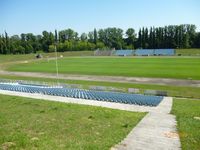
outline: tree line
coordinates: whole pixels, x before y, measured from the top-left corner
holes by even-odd
[[[21,54],[36,53],[37,51],[50,52],[55,51],[55,44],[57,47],[57,51],[61,52],[68,51],[96,50],[97,49],[103,50],[110,49],[140,49],[145,48],[145,49],[168,48],[200,48],[200,32],[196,32],[196,26],[191,24],[185,24],[181,25],[171,25],[163,27],[157,27],[143,28],[139,29],[137,34],[133,28],[126,29],[125,33],[122,29],[113,27],[114,28],[108,28],[96,30],[96,29],[88,33],[83,33],[79,36],[77,32],[71,29],[64,30],[52,32],[43,31],[41,35],[35,35],[32,33],[18,35],[8,36],[8,33],[6,32],[0,35],[0,54]]]

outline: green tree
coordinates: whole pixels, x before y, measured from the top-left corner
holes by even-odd
[[[3,53],[5,54],[9,54],[10,52],[10,43],[8,35],[6,31],[5,32],[4,45],[5,45],[4,48]]]
[[[94,32],[92,31],[88,33],[88,40],[89,42],[94,43]]]
[[[196,30],[196,26],[192,24],[190,25],[189,23],[187,26],[187,31],[189,40],[189,44],[191,47],[195,47],[195,42]]]
[[[136,37],[136,34],[134,29],[133,28],[129,28],[128,30],[127,28],[126,35],[127,39],[126,37],[125,41],[127,45],[128,46],[132,49],[134,49],[134,45]]]
[[[3,54],[4,44],[3,35],[0,35],[0,54]]]
[[[49,52],[54,52],[55,50],[55,45],[49,45],[49,49],[48,47]]]
[[[94,43],[97,44],[98,38],[98,37],[96,29],[94,29]]]
[[[19,48],[21,43],[20,38],[18,35],[14,35],[10,37],[10,46],[11,44],[10,48],[11,46],[10,50],[11,48],[11,53],[13,54],[17,54],[21,52],[18,51],[18,47]]]
[[[150,27],[149,38],[149,48],[151,48],[152,49],[154,44],[152,43],[154,43],[153,34],[153,29],[154,28]]]
[[[83,41],[87,41],[87,34],[86,33],[82,33],[80,38],[82,42]]]
[[[123,30],[119,28],[107,28],[105,29],[100,29],[98,32],[99,37],[99,41],[103,42],[106,46],[110,48],[121,49],[124,43],[123,42]]]
[[[87,49],[85,50],[95,50],[96,49],[96,45],[94,43],[88,42],[87,43]],[[97,41],[97,43],[98,43],[98,42]]]
[[[149,47],[149,43],[148,45],[149,42],[148,39],[149,41],[148,28],[145,28],[144,35],[144,48],[148,48]]]
[[[142,48],[145,48],[145,41],[146,43],[145,38],[145,28],[143,26],[142,30],[141,34],[142,32],[141,36],[142,35],[141,37],[142,41]]]
[[[141,48],[142,48],[142,32],[140,27],[138,34],[138,40],[137,44],[138,42],[138,47]]]
[[[41,42],[42,42],[42,47],[44,51],[45,52],[49,52],[49,46],[53,44],[54,44],[54,39],[55,41],[54,36],[55,35],[51,32],[43,31],[42,34],[43,34]]]
[[[105,49],[105,44],[102,42],[97,42],[96,45],[96,49],[102,49],[100,50]]]
[[[56,29],[55,33],[44,31],[43,30],[42,35],[35,35],[31,33],[22,33],[19,38],[19,35],[8,36],[7,32],[4,32],[0,37],[0,54],[6,54],[13,53],[11,54],[26,53],[32,53],[41,50],[45,52],[50,52],[54,51],[54,46],[56,42],[59,51],[82,50],[107,49],[118,49],[131,48],[129,49],[138,48],[193,48],[200,47],[200,33],[196,31],[196,26],[192,24],[183,24],[179,25],[170,25],[162,27],[152,27],[148,28],[144,27],[140,28],[136,38],[135,30],[132,28],[127,29],[125,33],[125,37],[122,29],[113,27],[114,28],[108,28],[97,30],[95,29],[91,32],[82,34],[78,38],[78,33],[71,29],[61,30],[58,34]]]
[[[58,34],[56,29],[55,31],[55,43],[59,42],[58,41]]]
[[[200,32],[198,32],[195,34],[194,45],[193,46],[197,48],[200,48]]]
[[[67,30],[62,30],[59,32],[59,36],[60,42],[64,42],[63,43],[67,40],[69,41],[70,40],[78,40],[78,33],[71,29],[65,29]]]
[[[186,48],[190,48],[190,44],[189,33],[185,33],[183,39],[183,43],[184,43],[183,47]]]

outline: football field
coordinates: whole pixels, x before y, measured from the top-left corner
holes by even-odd
[[[68,57],[66,58],[58,59],[58,65],[59,73],[68,74],[92,75],[102,75],[115,76],[138,77],[143,77],[164,78],[187,79],[191,79],[196,80],[200,79],[200,59],[196,57],[190,57],[186,58],[182,57],[181,58],[175,57],[141,57],[143,58],[133,57],[124,58],[116,57]],[[8,68],[9,71],[33,72],[56,73],[55,59],[53,59],[48,61],[46,60],[31,62],[30,63],[16,64],[9,67]]]

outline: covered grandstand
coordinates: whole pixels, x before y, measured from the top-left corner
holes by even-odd
[[[175,50],[173,49],[137,49],[139,50],[135,50],[135,55],[138,56],[171,56],[175,55]]]
[[[115,50],[114,52],[113,50],[113,55],[118,56],[133,56],[134,54],[134,50]]]
[[[137,49],[139,50],[135,50],[135,55],[138,56],[153,56],[154,54],[154,49]]]
[[[135,56],[133,55],[138,56],[174,56],[175,54],[175,50],[173,49],[139,49],[135,50],[116,50],[112,52],[112,55],[117,56]]]
[[[154,55],[159,56],[171,56],[175,55],[175,50],[173,49],[155,49],[154,51]]]

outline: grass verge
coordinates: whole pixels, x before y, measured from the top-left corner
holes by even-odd
[[[58,149],[95,149],[104,150],[108,149],[122,140],[131,130],[144,116],[147,113],[138,113],[104,108],[98,107],[78,105],[38,100],[28,98],[0,95],[0,145],[2,149],[47,149],[51,150]]]
[[[200,56],[200,49],[176,49],[176,55],[177,55],[181,54],[181,56]]]
[[[181,142],[182,149],[185,150],[199,150],[200,148],[200,101],[198,100],[180,99],[174,99],[173,104],[172,114],[176,115],[176,119],[178,123],[178,129]]]
[[[17,61],[28,60],[32,60],[36,59],[35,56],[37,54],[21,54],[15,55],[9,54],[11,55],[0,55],[0,63],[4,63]],[[92,51],[70,51],[66,52],[58,52],[58,56],[62,55],[62,56],[66,57],[75,56],[93,56],[94,52]],[[55,57],[55,53],[41,53],[44,58],[46,58]]]

